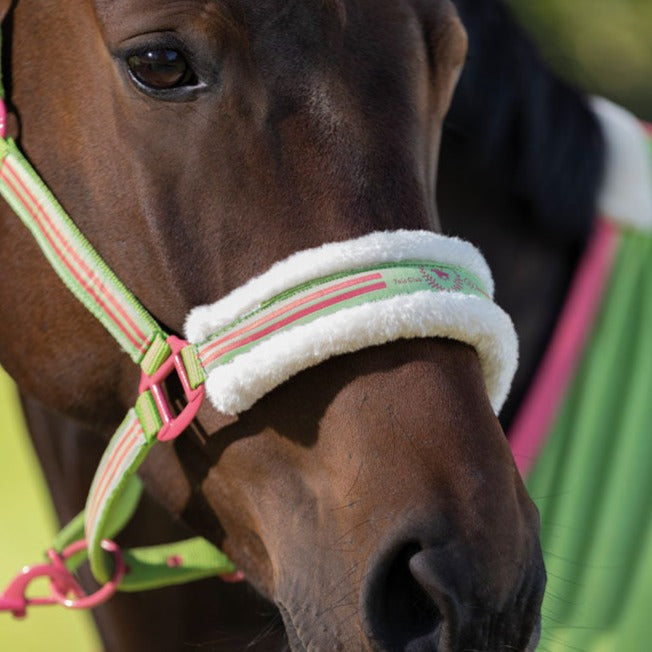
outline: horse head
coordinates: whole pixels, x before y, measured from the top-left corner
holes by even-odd
[[[385,229],[437,229],[434,187],[441,124],[465,56],[466,35],[449,0],[196,1],[96,0],[31,3],[18,0],[8,16],[5,45],[10,126],[25,153],[93,245],[152,314],[171,331],[180,333],[190,309],[216,300],[296,251]],[[189,526],[224,549],[258,590],[279,606],[292,648],[470,649],[526,649],[535,642],[544,577],[538,541],[538,516],[521,482],[489,400],[479,360],[473,348],[451,340],[434,338],[395,342],[340,356],[297,374],[233,419],[203,408],[194,429],[172,445],[157,447],[143,469],[149,490]],[[46,404],[106,433],[134,401],[137,376],[131,361],[55,277],[13,215],[2,206],[0,305],[13,318],[1,320],[0,359],[22,388]]]

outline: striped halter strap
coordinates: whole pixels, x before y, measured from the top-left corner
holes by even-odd
[[[23,615],[28,604],[60,603],[70,607],[93,607],[116,590],[136,591],[217,575],[233,580],[242,578],[229,558],[203,538],[146,548],[121,551],[110,539],[127,523],[135,508],[142,488],[135,473],[151,448],[183,434],[207,394],[221,412],[238,413],[293,374],[328,357],[404,337],[444,336],[466,341],[478,350],[495,410],[501,407],[516,364],[516,342],[510,319],[492,302],[493,284],[485,261],[470,244],[428,232],[379,233],[298,253],[211,306],[194,309],[188,320],[189,342],[165,331],[94,250],[5,131],[6,117],[4,103],[0,109],[0,193],[31,232],[55,272],[75,296],[102,323],[142,372],[138,398],[114,434],[97,470],[84,511],[60,532],[50,553],[50,561],[17,578],[0,598],[0,609]],[[102,590],[86,597],[71,573],[86,557]],[[26,582],[41,574],[51,579],[52,595],[40,599],[25,598]],[[176,374],[187,401],[179,412],[170,405],[163,387],[167,378]]]

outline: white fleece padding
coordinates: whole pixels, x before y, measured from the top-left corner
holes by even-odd
[[[375,232],[349,241],[328,243],[316,248],[300,251],[277,263],[261,275],[252,279],[214,304],[194,308],[187,317],[185,325],[186,338],[192,342],[201,342],[218,329],[229,324],[241,315],[257,307],[262,302],[286,290],[316,278],[360,268],[374,264],[415,260],[435,260],[441,263],[461,266],[474,273],[480,278],[487,293],[493,296],[494,286],[490,270],[480,252],[472,245],[458,238],[444,236],[427,231],[398,230],[390,232]]]
[[[644,128],[636,117],[628,111],[601,97],[592,97],[591,106],[601,125],[607,148],[605,176],[598,200],[599,214],[625,226],[647,231],[652,230],[652,162],[649,150],[648,139]]]
[[[225,414],[237,414],[249,408],[260,398],[298,372],[334,356],[399,339],[432,336],[450,338],[472,345],[478,353],[491,403],[497,414],[505,401],[517,366],[518,350],[517,338],[510,318],[491,300],[459,293],[421,291],[351,307],[319,318],[312,322],[284,330],[227,363],[212,370],[206,383],[207,393],[216,409]],[[189,341],[199,344],[218,329],[266,299],[307,280],[382,262],[425,259],[465,267],[479,276],[487,289],[493,292],[493,284],[489,270],[480,253],[469,243],[427,232],[399,232],[373,233],[356,240],[330,244],[295,254],[211,306],[202,306],[191,311],[186,322],[186,335]],[[399,252],[392,255],[394,243]]]

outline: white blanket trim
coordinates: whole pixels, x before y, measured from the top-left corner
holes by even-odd
[[[624,226],[646,231],[652,230],[652,158],[650,154],[647,135],[639,120],[627,110],[601,97],[591,97],[591,106],[600,123],[605,140],[607,151],[605,173],[598,199],[598,214]]]

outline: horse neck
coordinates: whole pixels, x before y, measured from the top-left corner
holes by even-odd
[[[455,0],[470,37],[469,60],[447,117],[443,134],[438,189],[442,225],[445,232],[456,234],[477,244],[486,256],[496,280],[497,300],[513,318],[520,339],[521,361],[511,395],[502,415],[503,425],[508,426],[533,376],[553,330],[579,257],[588,236],[595,213],[596,192],[603,172],[604,146],[599,126],[583,97],[554,75],[540,60],[533,46],[503,5],[494,0],[478,4],[472,0]]]

